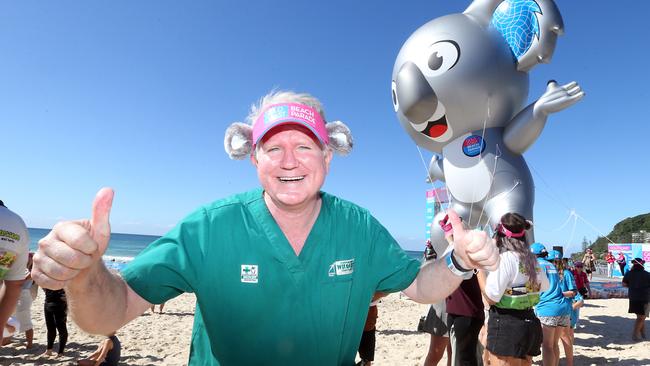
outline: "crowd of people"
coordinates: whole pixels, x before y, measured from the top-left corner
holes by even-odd
[[[437,365],[447,350],[447,365],[530,365],[533,357],[541,354],[544,365],[559,365],[561,344],[564,351],[566,365],[573,365],[574,331],[577,327],[580,309],[591,295],[590,281],[595,270],[596,257],[591,249],[586,250],[582,261],[571,261],[556,250],[548,251],[542,243],[529,244],[526,239],[526,231],[530,229],[530,223],[521,215],[510,213],[503,216],[493,233],[500,253],[499,267],[493,271],[478,271],[476,275],[480,289],[479,301],[485,312],[484,323],[477,338],[474,332],[461,333],[452,331],[457,325],[445,305],[453,304],[453,294],[443,302],[431,306],[427,315],[421,319],[418,330],[432,334],[425,362],[426,366]],[[636,341],[645,339],[645,320],[648,315],[650,296],[650,273],[644,270],[642,258],[635,258],[631,269],[625,273],[622,283],[629,288],[629,312],[637,315],[632,337]],[[423,261],[437,257],[429,239],[425,247]],[[466,309],[471,309],[476,300],[472,300],[471,292],[465,291]],[[468,344],[468,348],[449,347],[454,344]],[[465,353],[462,359],[453,355],[459,350]],[[439,222],[444,231],[445,222]],[[465,326],[465,330],[472,328]]]

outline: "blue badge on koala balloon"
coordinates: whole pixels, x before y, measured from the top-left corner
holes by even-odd
[[[474,157],[479,155],[482,153],[486,146],[485,142],[481,136],[475,135],[471,135],[464,140],[462,147],[464,154],[470,157]]]

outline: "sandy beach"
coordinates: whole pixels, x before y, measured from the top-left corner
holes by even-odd
[[[121,365],[187,365],[195,299],[193,295],[185,294],[167,303],[162,314],[147,312],[120,330],[118,336],[123,344]],[[608,299],[604,300],[587,300],[586,306],[582,309],[579,327],[576,331],[575,365],[599,365],[614,363],[621,365],[650,365],[650,341],[636,342],[631,341],[631,330],[634,318],[627,311],[627,299]],[[379,306],[379,314],[375,365],[421,365],[426,355],[430,335],[415,331],[419,318],[427,312],[428,306],[415,303],[398,294],[393,294],[383,299]],[[25,350],[23,334],[17,337],[15,342],[0,349],[0,365],[73,365],[77,359],[83,358],[94,351],[101,338],[89,335],[80,330],[70,320],[68,324],[69,338],[65,356],[61,358],[38,358],[45,350],[46,332],[42,309],[43,295],[42,290],[32,306],[35,333],[33,349]],[[541,357],[537,357],[534,364],[541,364]]]

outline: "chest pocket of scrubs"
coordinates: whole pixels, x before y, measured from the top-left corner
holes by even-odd
[[[341,341],[343,333],[345,329],[351,297],[351,292],[353,281],[352,275],[330,277],[320,282],[320,324],[322,328],[321,336],[327,337],[328,341],[322,343],[332,349],[323,349],[321,354],[329,359],[330,356],[339,355]],[[333,364],[338,363],[338,356],[336,360],[332,360]]]

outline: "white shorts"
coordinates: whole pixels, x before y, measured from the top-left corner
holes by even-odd
[[[32,301],[31,291],[27,289],[22,290],[16,307],[16,311],[14,317],[18,320],[19,324],[19,328],[17,331],[21,333],[34,328],[33,327],[31,316],[31,309]]]

